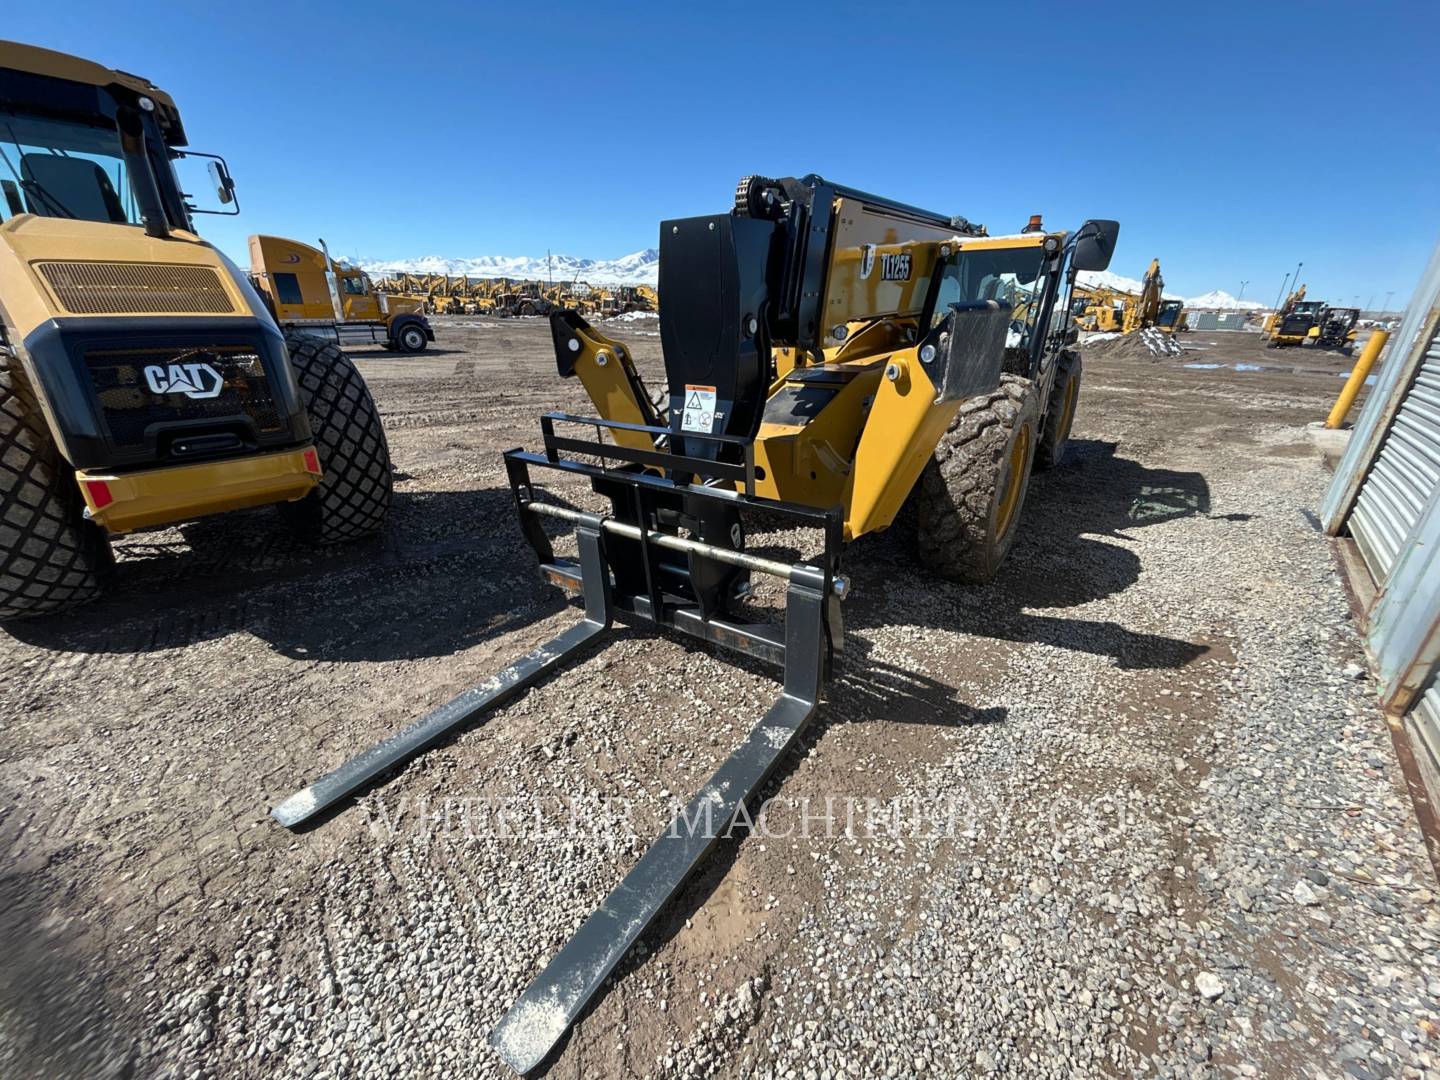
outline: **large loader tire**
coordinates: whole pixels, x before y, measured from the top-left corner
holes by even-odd
[[[993,578],[1014,540],[1031,471],[1038,436],[1039,418],[1034,385],[1026,379],[1002,374],[999,390],[967,401],[938,444],[916,487],[916,525],[919,560],[924,566],[945,578],[981,584]]]
[[[321,483],[304,499],[279,505],[281,515],[296,533],[311,544],[324,545],[358,539],[380,530],[386,521],[392,494],[392,471],[383,427],[367,386],[347,355],[336,345],[311,336],[287,335],[289,355],[309,421],[323,473]]]
[[[0,355],[0,621],[44,615],[82,604],[100,595],[102,577],[114,562],[103,530],[83,518],[84,502],[70,470],[50,434],[32,390],[18,362]]]
[[[1080,355],[1065,351],[1060,355],[1056,375],[1036,447],[1034,469],[1041,471],[1058,466],[1063,459],[1073,424],[1081,385],[1083,367]]]

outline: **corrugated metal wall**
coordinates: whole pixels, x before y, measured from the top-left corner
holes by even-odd
[[[1412,748],[1421,761],[1422,774],[1433,784],[1435,778],[1440,775],[1440,685],[1432,685],[1421,698],[1413,713],[1407,719],[1406,727],[1414,732],[1411,742]]]
[[[1356,499],[1348,525],[1377,582],[1386,580],[1404,545],[1413,541],[1415,526],[1440,485],[1440,337],[1431,337],[1414,377],[1397,410]]]
[[[1187,311],[1187,324],[1191,330],[1207,331],[1214,330],[1243,330],[1248,320],[1248,313],[1244,311],[1231,312],[1221,311],[1205,311]]]
[[[1438,244],[1414,293],[1399,327],[1392,336],[1387,353],[1379,366],[1376,381],[1355,423],[1351,438],[1322,504],[1320,516],[1327,532],[1332,535],[1339,535],[1346,526],[1358,492],[1389,428],[1391,420],[1414,376],[1420,357],[1411,347],[1417,340],[1431,338],[1440,319],[1440,244]]]
[[[1373,578],[1377,591],[1365,615],[1366,646],[1374,665],[1380,701],[1390,715],[1404,715],[1404,728],[1432,799],[1440,806],[1440,689],[1435,678],[1440,661],[1440,248],[1438,244],[1380,367],[1377,383],[1360,415],[1322,506],[1321,519],[1331,536],[1350,531]]]

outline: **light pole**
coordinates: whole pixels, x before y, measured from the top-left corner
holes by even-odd
[[[1243,299],[1246,286],[1249,284],[1248,280],[1242,280],[1240,283],[1240,291],[1237,300],[1237,306]]]
[[[1303,261],[1297,263],[1297,268],[1295,272],[1292,284],[1297,291],[1301,284],[1300,283],[1301,270],[1303,267]]]
[[[1386,293],[1385,306],[1385,311],[1389,312],[1390,300],[1393,295],[1393,290]]]
[[[1373,311],[1373,306],[1374,292],[1370,296],[1365,311]]]
[[[1290,276],[1287,271],[1275,303],[1273,306],[1277,312],[1280,308],[1281,300],[1286,294],[1286,286],[1288,285]]]

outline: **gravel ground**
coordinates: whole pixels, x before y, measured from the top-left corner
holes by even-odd
[[[853,545],[846,650],[814,726],[772,784],[764,830],[720,844],[548,1067],[554,1077],[1251,1076],[1440,1076],[1435,1023],[1440,991],[1434,882],[1326,540],[1309,523],[1327,479],[1303,432],[1337,393],[1343,358],[1259,350],[1250,334],[1188,334],[1182,357],[1090,356],[1071,460],[1032,483],[1019,540],[1001,580],[981,589],[933,582],[918,571],[900,529]],[[576,610],[539,580],[516,527],[497,452],[537,440],[534,417],[546,408],[585,409],[577,384],[556,380],[543,321],[440,320],[437,349],[414,361],[362,353],[359,362],[385,415],[398,475],[395,520],[385,540],[319,554],[295,547],[262,511],[124,540],[118,592],[83,613],[0,633],[0,945],[0,1074],[7,1076],[502,1076],[487,1031],[779,692],[773,671],[698,646],[632,631],[430,754],[320,828],[293,836],[269,821],[268,808],[292,790],[574,622]],[[617,326],[653,377],[659,370],[653,326]],[[843,822],[819,820],[825,801],[874,808]],[[800,538],[769,533],[760,542],[785,549]],[[555,497],[585,504],[589,492],[561,487]]]

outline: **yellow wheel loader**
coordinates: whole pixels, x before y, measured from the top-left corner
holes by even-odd
[[[529,1072],[545,1059],[630,948],[758,791],[810,720],[843,635],[840,606],[850,586],[840,567],[844,543],[889,527],[908,503],[913,511],[919,564],[949,578],[981,582],[994,575],[1017,534],[1031,469],[1060,462],[1075,414],[1082,373],[1069,311],[1076,271],[1106,269],[1118,234],[1116,221],[1089,221],[1073,232],[1047,231],[1037,223],[1016,235],[990,236],[971,223],[811,177],[797,179],[743,178],[727,213],[662,222],[660,249],[660,328],[667,384],[661,400],[644,386],[628,347],[569,310],[550,315],[558,373],[581,380],[598,416],[549,413],[541,419],[543,450],[503,455],[523,530],[547,579],[581,595],[584,617],[561,636],[281,802],[272,814],[289,828],[310,822],[378,777],[537,681],[602,638],[616,620],[645,622],[775,664],[783,670],[783,691],[767,713],[529,987],[492,1033],[492,1042],[516,1071]],[[746,525],[753,513],[780,528],[813,530],[813,553],[794,564],[746,550]],[[610,509],[596,514],[546,500],[534,477],[540,471],[588,480]],[[769,621],[750,599],[755,575],[772,575],[785,583],[784,624]],[[578,558],[557,557],[545,521],[574,524]]]
[[[328,543],[366,535],[382,527],[390,501],[391,473],[383,429],[362,378],[339,348],[310,337],[284,338],[244,273],[194,232],[192,195],[182,191],[175,165],[190,153],[175,102],[144,79],[49,50],[0,41],[0,482],[0,621],[54,612],[96,597],[112,560],[107,537],[244,507],[277,503],[289,524],[310,541]],[[213,158],[212,174],[220,204],[234,206],[234,185],[222,160]]]
[[[1275,348],[1304,345],[1307,340],[1316,336],[1326,305],[1322,301],[1299,300],[1290,304],[1274,318],[1266,344],[1266,348]]]

